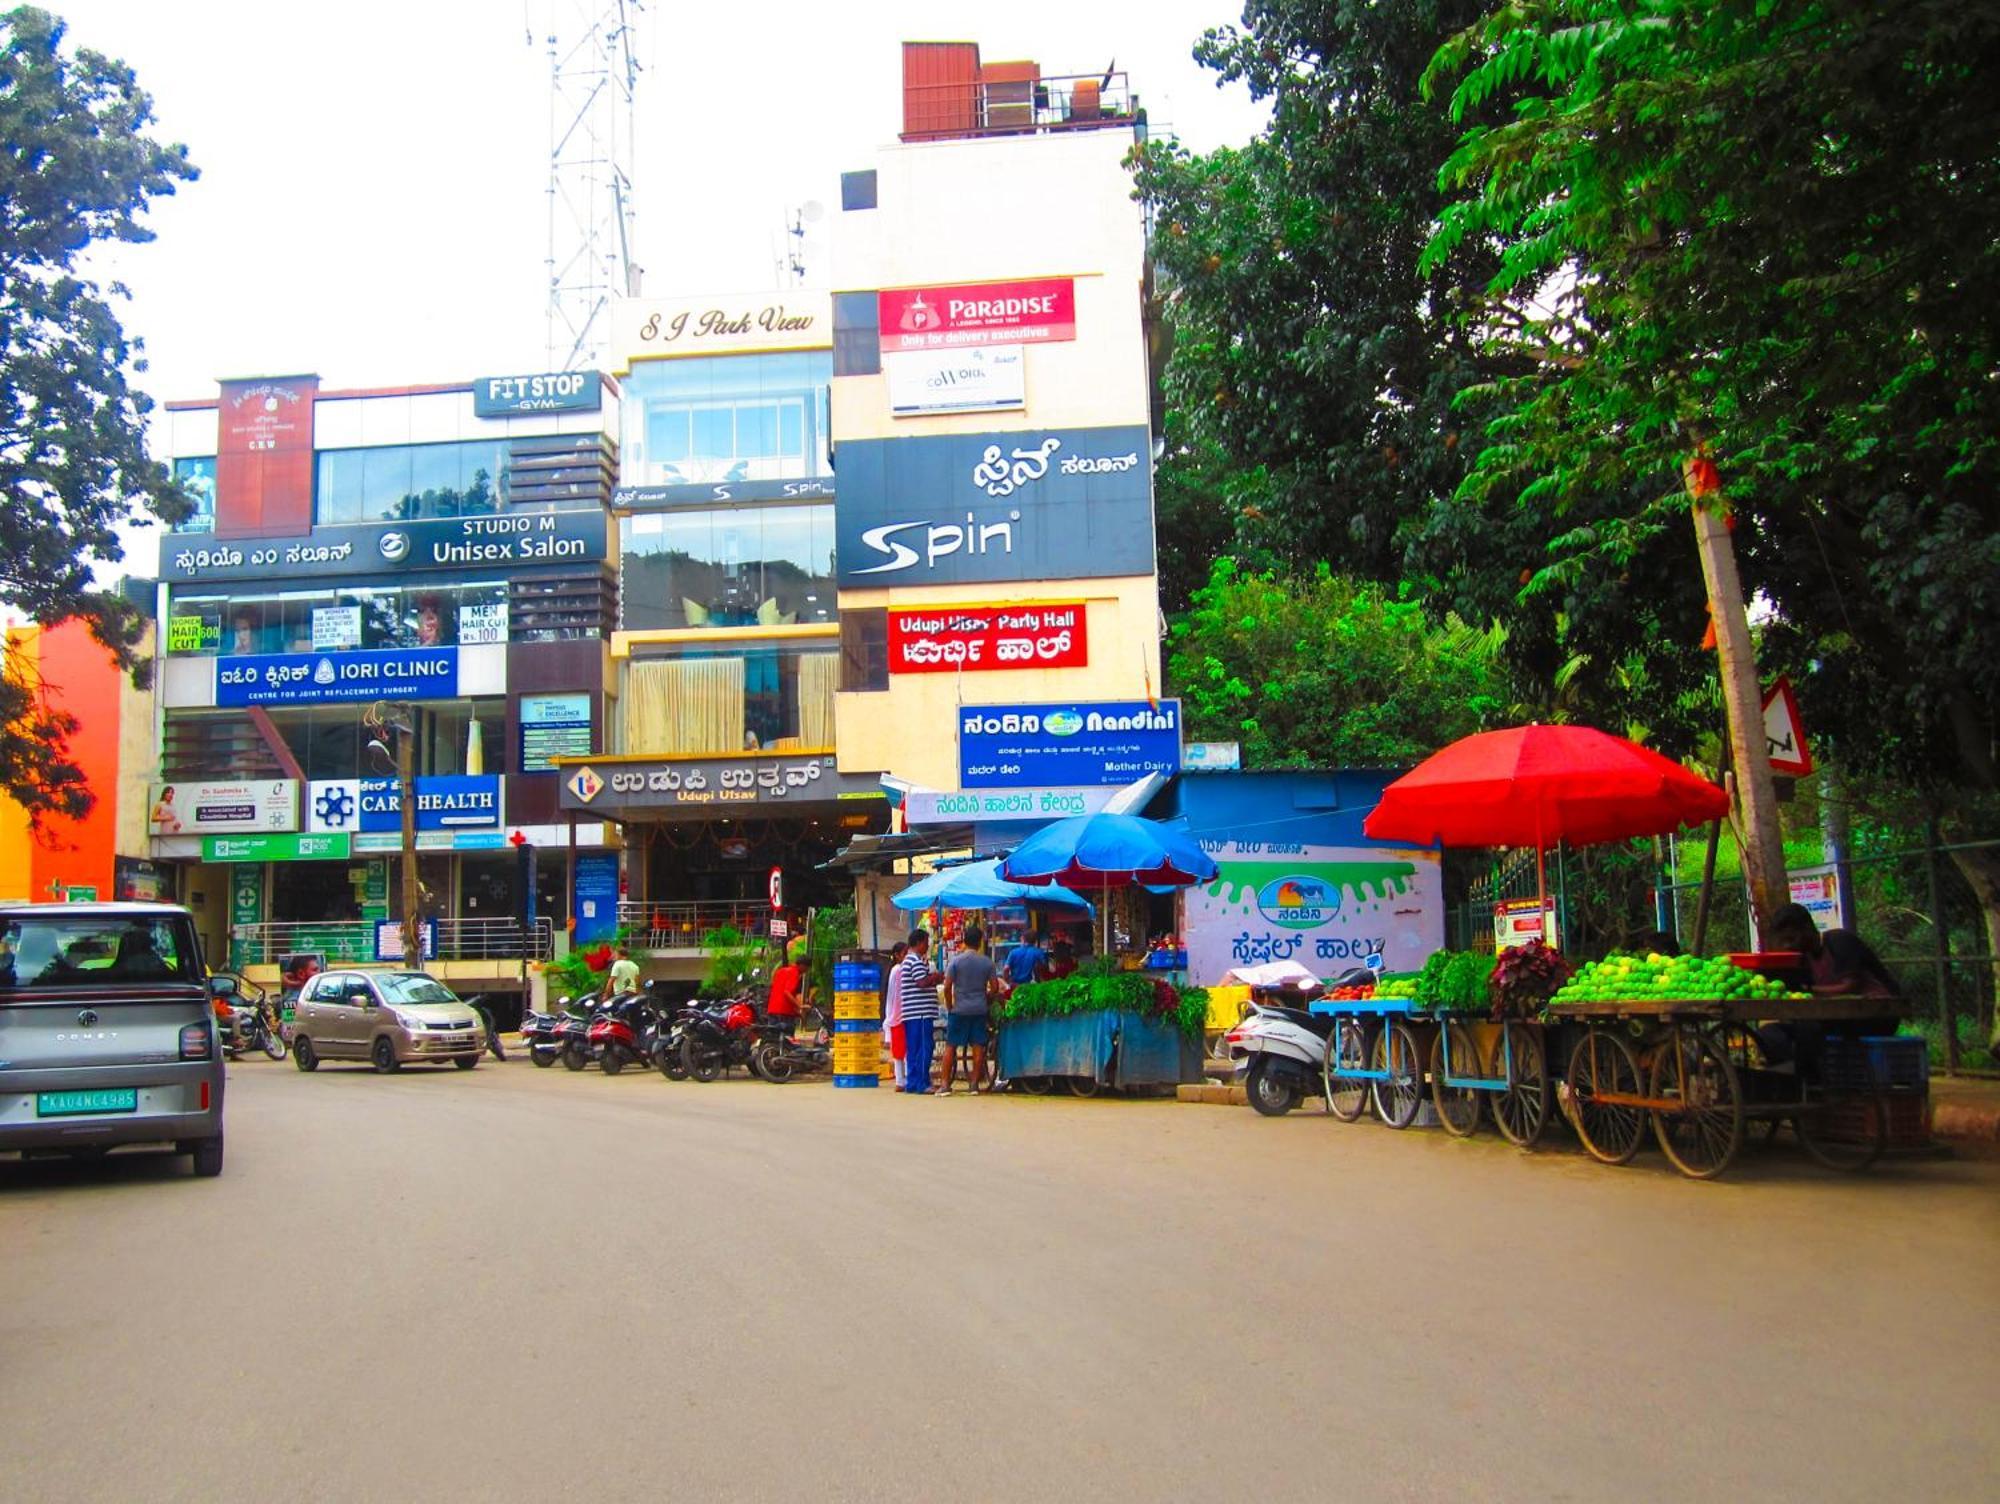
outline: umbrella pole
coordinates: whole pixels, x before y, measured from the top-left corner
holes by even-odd
[[[1545,850],[1540,841],[1538,832],[1538,842],[1536,851],[1537,873],[1538,926],[1542,932],[1543,944],[1553,947],[1548,922],[1548,908],[1545,863]]]

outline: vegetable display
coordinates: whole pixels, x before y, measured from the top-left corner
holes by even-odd
[[[1488,981],[1496,1018],[1530,1018],[1535,1017],[1573,972],[1567,959],[1539,938],[1525,944],[1503,952],[1492,968]]]
[[[1078,974],[1056,980],[1024,983],[999,1002],[994,1013],[1000,1020],[1060,1017],[1099,1011],[1135,1011],[1174,1026],[1184,1035],[1198,1041],[1202,1036],[1208,1013],[1209,995],[1205,988],[1178,989],[1146,972],[1118,972],[1101,975]]]
[[[1783,1000],[1810,997],[1809,993],[1790,991],[1777,979],[1741,968],[1722,958],[1669,957],[1656,952],[1645,955],[1615,954],[1583,966],[1550,999],[1555,1004],[1627,1000],[1642,1001]]]

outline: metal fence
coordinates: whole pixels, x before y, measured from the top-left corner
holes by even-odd
[[[767,903],[745,900],[694,902],[627,900],[619,901],[617,921],[635,948],[650,950],[698,950],[705,935],[722,928],[734,929],[746,938],[768,939],[773,912]]]
[[[376,920],[319,922],[266,922],[236,926],[232,933],[231,957],[237,965],[277,963],[284,956],[299,953],[323,953],[331,964],[369,963],[401,956],[379,957],[376,948]],[[450,917],[425,922],[436,931],[436,960],[519,962],[523,957],[523,932],[512,918]],[[526,934],[527,960],[546,960],[553,954],[553,924],[548,918],[538,918]]]

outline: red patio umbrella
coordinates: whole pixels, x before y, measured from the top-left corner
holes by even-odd
[[[1532,725],[1470,736],[1448,746],[1387,787],[1378,806],[1363,822],[1370,838],[1452,846],[1533,846],[1538,854],[1538,886],[1543,892],[1540,852],[1554,841],[1589,844],[1668,833],[1680,827],[1718,819],[1730,805],[1723,789],[1654,751],[1587,726]]]

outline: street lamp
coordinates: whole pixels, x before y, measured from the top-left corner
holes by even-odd
[[[402,902],[402,949],[405,965],[421,969],[423,962],[421,926],[421,885],[418,873],[416,832],[417,812],[414,777],[416,707],[406,703],[377,702],[364,714],[364,725],[373,735],[367,745],[368,756],[385,772],[392,770],[398,781],[401,822]]]

